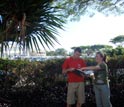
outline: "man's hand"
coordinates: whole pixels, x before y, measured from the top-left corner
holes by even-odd
[[[67,72],[72,72],[76,69],[74,68],[68,68],[70,69],[65,69],[62,71],[65,75]]]
[[[69,68],[68,71],[74,71],[76,69],[74,68]]]

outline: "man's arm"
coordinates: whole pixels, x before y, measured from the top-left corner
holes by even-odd
[[[69,72],[71,72],[75,70],[75,68],[69,68],[68,69],[64,69],[63,68],[62,73],[65,74]]]

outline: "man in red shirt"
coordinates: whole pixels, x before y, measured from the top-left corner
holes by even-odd
[[[81,75],[77,75],[75,72],[76,69],[79,69],[83,67],[86,67],[85,61],[84,60],[80,58],[81,53],[81,49],[79,48],[75,48],[73,56],[70,57],[65,60],[62,66],[62,72],[63,74],[67,74],[68,80],[68,84],[67,99],[67,107],[70,107],[77,101],[76,107],[82,107],[80,106],[84,105],[85,101],[85,97],[84,82],[84,77]]]

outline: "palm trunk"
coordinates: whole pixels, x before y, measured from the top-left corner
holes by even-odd
[[[24,54],[26,50],[25,49],[25,38],[26,32],[25,34],[26,30],[26,15],[27,14],[23,13],[23,16],[20,27],[21,28],[20,33],[20,39],[21,37],[20,41],[22,46],[23,46],[22,50],[23,52],[22,53]]]

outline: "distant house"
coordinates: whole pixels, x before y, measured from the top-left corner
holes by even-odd
[[[46,51],[43,50],[39,52],[33,51],[34,52],[29,52],[29,56],[46,56]]]
[[[28,51],[23,49],[23,47],[21,47],[15,43],[11,48],[12,42],[11,43],[10,41],[9,46],[8,48],[3,50],[3,56],[1,57],[6,58],[14,59],[17,58],[22,58],[34,56],[46,56],[46,51],[43,50],[39,52],[33,51],[34,52]]]

